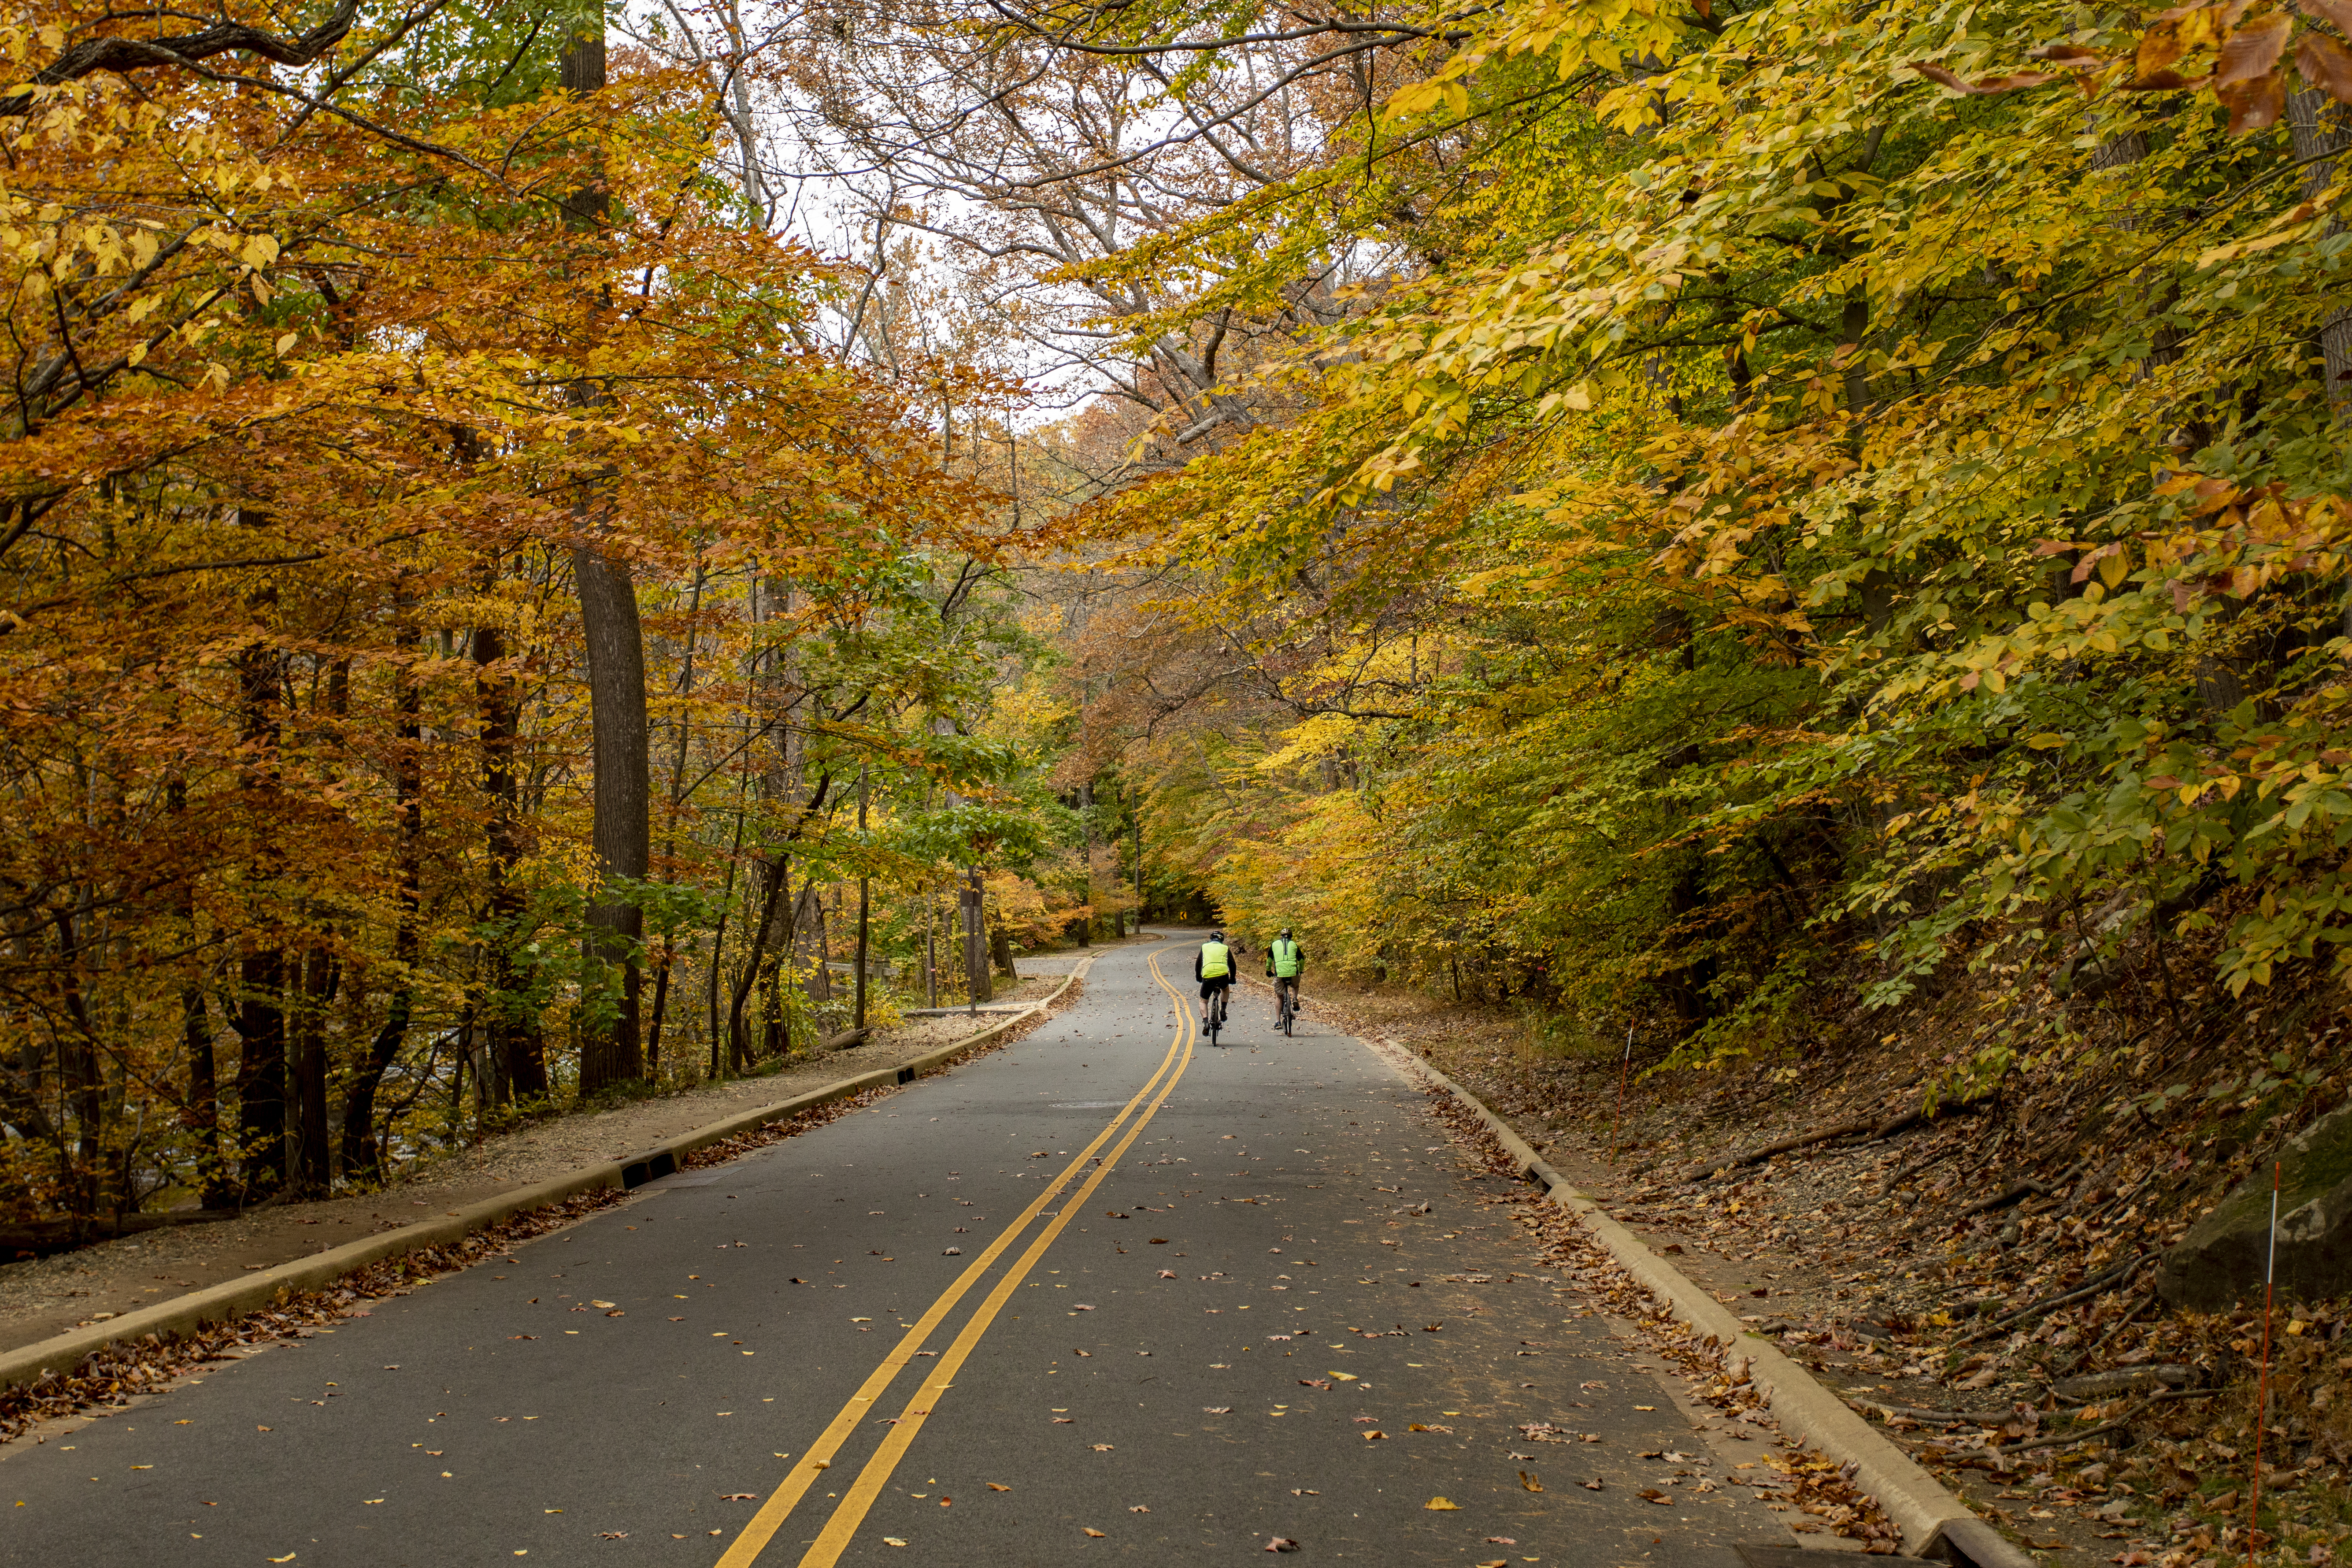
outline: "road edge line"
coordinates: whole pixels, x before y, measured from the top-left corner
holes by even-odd
[[[1905,1534],[1906,1552],[1984,1568],[2036,1568],[2035,1559],[2021,1550],[1786,1354],[1748,1328],[1713,1297],[1659,1257],[1547,1163],[1504,1121],[1475,1096],[1416,1054],[1406,1052],[1416,1070],[1475,1113],[1509,1156],[1520,1176],[1542,1182],[1551,1202],[1571,1212],[1633,1278],[1696,1330],[1712,1336],[1748,1359],[1750,1378],[1776,1418],[1798,1436],[1797,1442],[1855,1468],[1854,1484],[1875,1499]]]
[[[678,1156],[873,1088],[894,1086],[933,1073],[1055,1005],[1090,968],[1099,951],[1082,958],[1054,990],[1027,1008],[981,1031],[891,1067],[878,1068],[688,1131],[625,1159],[587,1166],[484,1199],[452,1211],[216,1285],[83,1329],[76,1329],[0,1354],[0,1391],[34,1384],[49,1372],[68,1376],[88,1358],[119,1343],[181,1334],[268,1307],[282,1295],[318,1288],[370,1264],[422,1248],[452,1243],[521,1213],[604,1187],[630,1189],[680,1169]]]

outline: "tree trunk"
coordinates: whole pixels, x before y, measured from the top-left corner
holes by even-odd
[[[766,948],[788,875],[784,858],[779,855],[764,862],[766,886],[761,894],[760,916],[752,930],[751,948],[730,999],[728,1018],[728,1033],[730,1063],[739,1071],[752,1060],[744,1012],[749,996],[761,977]]]
[[[184,1048],[187,1057],[189,1089],[184,1121],[193,1136],[201,1205],[209,1210],[234,1206],[235,1199],[226,1181],[221,1139],[217,1064],[202,971],[187,976],[180,989]],[[196,946],[196,920],[193,875],[180,884],[179,914],[184,925],[183,940],[191,949]],[[185,780],[175,773],[167,786],[167,805],[174,818],[184,818],[187,806]]]
[[[634,902],[608,892],[614,879],[642,880],[648,871],[650,848],[648,731],[641,619],[629,565],[596,542],[609,521],[609,499],[600,480],[591,479],[572,512],[580,541],[572,552],[588,663],[593,746],[593,846],[599,885],[588,915],[587,958],[622,971],[617,1012],[609,1025],[599,1021],[583,1037],[579,1087],[583,1094],[643,1078],[638,1012],[640,973],[635,955],[643,913]],[[561,60],[562,87],[568,92],[591,95],[607,85],[603,12],[593,24],[570,38]],[[564,200],[567,219],[576,230],[601,228],[607,206],[600,175]],[[591,384],[582,381],[569,394],[574,405],[592,405],[600,397]]]
[[[248,1203],[278,1191],[288,1179],[287,1073],[284,1007],[285,954],[277,945],[250,946],[240,960],[240,1008],[236,1026],[242,1041],[238,1076],[240,1176],[244,1200]]]
[[[2352,143],[2341,110],[2332,110],[2326,89],[2308,87],[2287,96],[2286,115],[2294,156],[2305,164],[2304,187],[2306,197],[2315,198],[2333,183],[2336,166],[2333,156]],[[2331,409],[2340,416],[2352,404],[2352,310],[2338,310],[2323,325],[2318,336],[2325,367],[2326,394]],[[2342,226],[2331,223],[2331,234]]]
[[[289,1177],[286,1042],[284,1011],[285,959],[274,913],[254,911],[243,942],[239,966],[240,1003],[236,1026],[242,1041],[237,1076],[240,1184],[246,1203],[277,1191]],[[276,648],[257,644],[238,657],[242,739],[247,754],[239,784],[253,842],[251,873],[259,888],[274,884],[279,859],[274,838],[278,818],[278,775],[279,656]],[[264,589],[252,606],[259,613],[274,603],[274,593]]]
[[[861,868],[858,889],[853,1029],[863,1030],[866,1026],[868,983],[867,971],[870,949],[869,908],[869,879]],[[861,850],[865,847],[867,829],[868,782],[866,772],[861,769],[857,824]]]
[[[306,1194],[323,1195],[331,1189],[332,1174],[328,1110],[328,1054],[326,1039],[326,1012],[340,987],[341,963],[324,944],[311,944],[303,954],[299,1005],[292,1032],[292,1065],[299,1132],[295,1142],[297,1184]]]
[[[394,788],[398,804],[397,903],[392,956],[394,972],[385,1016],[347,1087],[342,1137],[343,1167],[348,1181],[374,1184],[384,1180],[383,1152],[376,1129],[375,1099],[383,1079],[403,1047],[414,1012],[415,972],[419,954],[418,921],[421,899],[422,733],[420,696],[414,668],[421,639],[412,616],[413,598],[404,583],[395,595]],[[495,879],[499,858],[494,839],[491,857]],[[491,831],[495,834],[498,817],[494,808]]]
[[[485,1022],[490,1050],[499,1063],[499,1076],[514,1100],[543,1100],[550,1091],[542,1037],[528,977],[514,962],[525,902],[514,881],[514,868],[525,851],[516,760],[520,731],[521,703],[517,679],[506,663],[509,654],[502,627],[486,625],[475,627],[471,645],[477,668],[476,693],[480,718],[479,764],[490,814],[484,835],[489,880],[488,911],[494,932]]]

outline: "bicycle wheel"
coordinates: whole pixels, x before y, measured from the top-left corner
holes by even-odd
[[[1282,989],[1281,1028],[1286,1037],[1292,1036],[1296,1010],[1294,995],[1287,986]]]

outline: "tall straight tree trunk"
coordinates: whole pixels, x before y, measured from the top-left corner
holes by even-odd
[[[397,907],[392,956],[394,973],[385,1016],[347,1089],[343,1131],[343,1164],[346,1176],[353,1182],[379,1183],[384,1178],[383,1151],[376,1131],[375,1098],[383,1079],[403,1047],[415,1009],[415,973],[419,954],[418,922],[421,899],[422,780],[422,733],[420,696],[414,666],[422,641],[413,617],[413,596],[404,583],[395,598],[394,661],[395,753],[394,784],[398,804]]]
[[[601,538],[609,527],[611,499],[601,480],[589,479],[573,513],[577,537],[572,557],[587,653],[593,745],[593,852],[600,886],[588,915],[587,956],[621,970],[617,1012],[611,1023],[593,1026],[583,1042],[580,1085],[583,1094],[643,1078],[638,1008],[640,975],[635,955],[643,913],[632,900],[607,892],[615,879],[643,880],[650,866],[649,744],[641,619],[631,572],[625,558],[605,549]],[[606,86],[606,54],[602,9],[592,23],[572,35],[561,60],[561,87],[573,95],[594,94]],[[564,200],[567,220],[576,231],[592,232],[604,226],[607,200],[600,173]],[[574,405],[592,406],[601,395],[584,379],[571,387]]]
[[[240,999],[236,1027],[242,1040],[238,1077],[240,1171],[245,1202],[269,1195],[283,1186],[289,1174],[286,1039],[284,1007],[285,954],[276,945],[251,945],[239,961]]]
[[[673,875],[677,826],[682,803],[691,724],[690,712],[681,706],[677,719],[672,777],[667,794],[663,857],[666,877]],[[676,955],[676,937],[666,933],[656,972],[651,1021],[646,1032],[646,1072],[649,1079],[658,1077],[660,1047]],[[707,574],[698,562],[688,605],[689,621],[679,679],[679,696],[691,697],[694,689],[699,608]]]
[[[489,1049],[499,1064],[499,1075],[514,1100],[544,1100],[550,1089],[539,1018],[527,995],[529,984],[514,960],[524,901],[513,873],[525,850],[516,759],[520,731],[521,699],[502,626],[485,625],[475,627],[472,643],[480,726],[478,763],[490,813],[485,834],[489,884],[487,912],[495,933],[489,961],[491,996],[485,1010]],[[484,593],[493,585],[495,564],[485,571]]]
[[[243,938],[239,965],[240,1002],[236,1026],[242,1041],[237,1078],[240,1183],[245,1202],[276,1192],[289,1177],[284,952],[276,914],[255,910]],[[280,859],[275,841],[279,807],[277,751],[279,740],[279,655],[274,647],[257,644],[238,656],[242,738],[246,754],[240,783],[254,843],[252,873],[265,898],[275,880]],[[274,591],[256,596],[255,609],[265,612],[275,602]]]
[[[870,951],[869,902],[870,879],[861,865],[858,890],[856,946],[856,968],[853,1028],[863,1031],[866,1025],[868,985],[867,970]],[[857,825],[861,849],[865,847],[868,824],[868,777],[863,768],[860,774]]]
[[[2334,182],[2337,154],[2352,144],[2352,131],[2347,131],[2344,111],[2334,107],[2325,89],[2307,87],[2287,97],[2285,115],[2294,158],[2305,164],[2304,187],[2307,198],[2316,198]],[[2326,395],[2332,410],[2340,416],[2352,405],[2352,307],[2336,310],[2321,328],[2319,338],[2325,366]],[[2347,625],[2352,625],[2352,611],[2347,611]]]
[[[328,1111],[329,1063],[326,1038],[326,1013],[340,987],[341,965],[335,954],[324,943],[311,943],[303,952],[299,1006],[291,1032],[291,1062],[299,1130],[295,1142],[297,1184],[305,1194],[324,1194],[331,1186],[331,1154]]]
[[[644,880],[650,864],[648,745],[642,634],[634,586],[625,565],[583,545],[573,553],[588,653],[593,759],[593,851],[599,879]],[[638,1020],[640,973],[635,953],[643,932],[642,910],[625,897],[613,897],[601,887],[588,919],[590,956],[621,968],[619,1006],[611,1026],[592,1030],[583,1050],[580,1087],[583,1093],[643,1077]]]
[[[200,1204],[208,1210],[234,1206],[235,1199],[226,1181],[221,1139],[218,1070],[203,973],[197,971],[184,980],[180,992],[184,1048],[187,1058],[189,1089],[184,1121],[194,1138]],[[181,879],[177,909],[184,928],[183,939],[192,949],[195,945],[196,916],[193,875]],[[184,820],[188,804],[184,778],[175,773],[167,785],[167,806],[174,820]]]

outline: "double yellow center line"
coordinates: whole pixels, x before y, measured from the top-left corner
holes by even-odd
[[[828,1568],[836,1563],[940,1398],[1013,1292],[1165,1102],[1191,1060],[1193,1030],[1191,1009],[1160,968],[1158,952],[1149,961],[1154,979],[1175,1001],[1178,1023],[1171,1045],[1150,1079],[1076,1156],[928,1308],[817,1437],[719,1559],[717,1568],[750,1568],[812,1486],[830,1468],[843,1443],[874,1412],[876,1403],[964,1297],[979,1285],[1048,1204],[1084,1173],[1084,1180],[990,1290],[906,1405],[802,1560],[799,1568]],[[1116,1143],[1088,1174],[1087,1167],[1116,1138]]]

